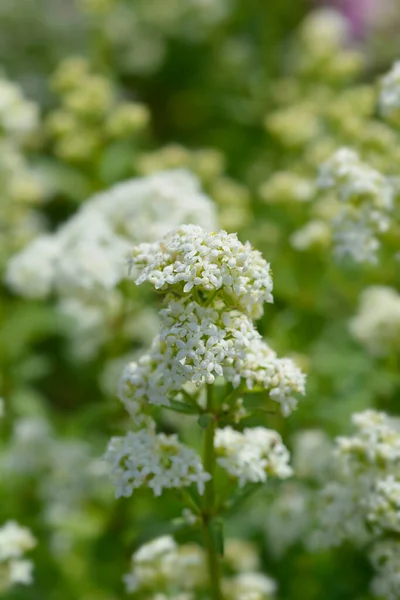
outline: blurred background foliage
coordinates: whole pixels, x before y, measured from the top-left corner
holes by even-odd
[[[66,221],[89,196],[121,180],[176,166],[190,167],[219,208],[221,225],[253,243],[273,265],[275,303],[267,308],[259,328],[280,354],[293,354],[308,373],[307,394],[290,420],[272,415],[259,422],[278,429],[289,446],[299,429],[319,428],[331,437],[348,431],[351,413],[370,407],[400,414],[398,352],[379,358],[370,355],[351,337],[347,323],[356,312],[361,291],[371,284],[399,285],[398,265],[385,257],[378,265],[364,266],[335,262],[329,247],[319,247],[300,252],[291,244],[291,236],[311,218],[307,202],[270,202],[283,188],[266,189],[275,173],[293,170],[310,182],[318,164],[305,154],[325,136],[334,149],[347,141],[341,128],[327,133],[326,114],[352,85],[369,84],[399,55],[400,5],[382,1],[371,16],[360,0],[358,18],[348,12],[351,34],[343,49],[329,48],[337,64],[320,63],[316,71],[302,72],[301,59],[311,52],[303,24],[322,4],[300,0],[4,0],[0,1],[0,66],[3,77],[21,85],[25,96],[40,106],[39,124],[20,152],[40,174],[44,187],[37,201],[21,203],[38,213],[50,231]],[[5,400],[5,416],[0,422],[0,523],[12,517],[32,529],[39,542],[32,555],[35,563],[35,583],[31,587],[17,588],[5,595],[5,599],[114,600],[126,597],[120,576],[126,571],[132,551],[145,540],[177,528],[179,540],[191,539],[190,532],[178,530],[176,500],[168,495],[157,504],[148,492],[136,493],[133,498],[116,501],[100,461],[108,438],[130,424],[114,390],[124,357],[143,347],[151,337],[146,331],[124,332],[124,320],[115,322],[107,342],[85,359],[72,351],[68,338],[70,323],[58,310],[54,301],[25,300],[13,295],[4,283],[0,306],[0,394]],[[274,555],[266,531],[266,518],[277,488],[267,485],[227,523],[227,533],[256,542],[266,571],[279,582],[279,600],[367,600],[370,568],[364,556],[351,547],[311,554],[298,539],[282,558]],[[324,122],[323,130],[298,143],[287,142],[280,120],[270,120],[281,108],[305,103],[313,104],[311,112]],[[19,218],[11,222],[6,211],[0,237],[2,270],[9,257],[32,237],[32,233],[8,240],[8,235]],[[192,426],[173,417],[160,423],[165,431],[183,430],[184,438],[197,439]],[[150,303],[147,293],[128,287],[126,293],[133,311]],[[291,135],[303,117],[301,113],[291,124],[289,113],[282,120]],[[352,54],[354,61],[340,63],[340,50]],[[126,102],[136,108],[130,113],[117,113]],[[68,76],[79,92],[71,99]],[[328,92],[322,103],[317,100],[320,89]],[[135,328],[148,327],[139,317]],[[4,184],[1,203],[8,203]],[[346,13],[347,2],[335,3]],[[122,114],[122,125],[111,118]],[[358,102],[350,108],[357,117]],[[352,142],[361,145],[358,132]]]

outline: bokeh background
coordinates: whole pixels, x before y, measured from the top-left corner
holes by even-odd
[[[329,438],[349,431],[351,414],[368,406],[399,414],[399,347],[375,357],[352,337],[348,322],[356,314],[361,292],[370,285],[399,286],[398,262],[390,259],[398,239],[387,240],[382,260],[375,266],[336,261],[324,231],[305,243],[292,237],[311,221],[323,218],[326,210],[314,185],[319,163],[341,145],[352,145],[386,163],[397,164],[398,133],[391,135],[373,126],[369,95],[377,79],[400,54],[400,3],[396,0],[338,0],[330,3],[281,0],[1,0],[0,7],[0,265],[3,281],[0,293],[0,395],[4,400],[4,415],[0,422],[0,523],[12,518],[30,528],[39,542],[31,555],[35,565],[35,584],[6,592],[4,599],[115,600],[127,597],[121,577],[128,570],[130,554],[143,540],[175,530],[180,508],[172,494],[160,502],[142,490],[131,498],[115,501],[101,458],[109,438],[129,426],[128,418],[116,395],[118,376],[125,362],[145,349],[157,329],[156,302],[150,293],[125,280],[118,288],[125,305],[62,307],[63,294],[57,291],[44,298],[28,298],[7,283],[6,271],[9,260],[44,231],[53,232],[68,221],[95,194],[123,180],[181,167],[192,171],[215,204],[220,226],[250,240],[273,265],[275,303],[268,307],[258,327],[280,354],[293,356],[308,373],[307,394],[290,420],[270,415],[267,423],[278,430],[292,450],[301,431],[318,428]],[[283,490],[271,483],[227,522],[227,534],[255,542],[265,571],[278,581],[280,600],[368,600],[371,568],[363,553],[350,545],[336,550],[311,552],[304,542],[313,515],[295,508],[300,486],[317,486],[305,469],[303,483],[300,477]],[[14,129],[7,124],[7,84],[18,88],[20,103],[31,107]],[[179,431],[185,440],[197,440],[192,425],[182,417],[164,417],[160,425],[167,432]],[[284,493],[291,501],[287,516],[277,501]],[[190,533],[177,530],[178,539],[190,539]]]

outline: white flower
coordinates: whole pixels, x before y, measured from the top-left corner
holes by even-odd
[[[263,340],[248,317],[235,311],[226,311],[223,304],[214,302],[212,306],[203,306],[189,300],[175,300],[172,296],[169,300],[167,307],[160,312],[162,328],[160,334],[155,339],[149,353],[141,357],[138,362],[130,363],[124,371],[120,389],[120,397],[130,411],[139,402],[161,405],[168,405],[171,397],[177,394],[185,384],[191,383],[196,385],[213,384],[217,376],[222,376],[236,388],[243,382],[250,390],[258,386],[267,391],[272,399],[280,404],[283,415],[288,415],[296,406],[297,402],[293,396],[294,392],[304,394],[305,376],[291,360],[286,358],[279,359]],[[131,409],[128,406],[131,401],[135,403]]]
[[[369,504],[369,512],[367,516],[367,521],[380,530],[393,531],[400,532],[400,479],[396,480],[393,474],[387,477],[378,481],[375,488],[374,493],[371,497]]]
[[[317,543],[327,546],[337,544],[347,539],[362,546],[384,534],[392,535],[400,531],[400,436],[399,423],[391,419],[384,413],[368,410],[352,416],[356,430],[355,435],[337,438],[334,459],[335,470],[332,479],[322,490],[322,501],[320,509],[320,528]]]
[[[24,552],[34,547],[36,542],[30,531],[26,528],[19,526],[15,521],[9,521],[0,528],[0,561],[4,561],[11,558],[18,558],[22,556]]]
[[[183,294],[189,294],[192,290],[209,295],[217,291],[227,305],[241,310],[253,318],[258,318],[262,315],[264,302],[272,302],[272,280],[268,263],[264,260],[259,252],[252,249],[249,243],[242,244],[235,234],[229,234],[224,231],[209,233],[200,227],[193,225],[186,225],[178,228],[168,234],[157,243],[151,244],[142,244],[134,248],[131,262],[138,274],[135,281],[138,285],[148,280],[156,289],[165,291],[176,290]]]
[[[32,573],[33,567],[33,563],[28,560],[12,560],[9,566],[10,570],[9,575],[9,579],[11,584],[22,584],[27,585],[33,583],[33,577]]]
[[[242,379],[247,387],[250,391],[258,386],[268,391],[271,399],[280,404],[282,415],[287,416],[297,407],[297,401],[293,396],[294,392],[304,395],[306,377],[290,358],[278,358],[275,352],[258,336],[248,346],[243,356],[237,355],[232,366],[227,366],[224,370],[224,377],[233,383],[234,387],[238,387]]]
[[[204,493],[204,483],[210,479],[210,475],[204,471],[200,458],[195,451],[179,442],[176,435],[157,434],[151,430],[142,429],[136,432],[130,432],[124,437],[115,437],[110,440],[105,457],[111,466],[111,476],[116,488],[116,497],[130,496],[134,489],[144,486],[151,488],[156,496],[160,496],[164,488],[179,488],[196,484],[200,494]]]
[[[356,339],[366,347],[371,354],[380,355],[387,355],[394,351],[400,349],[400,295],[395,289],[385,286],[371,286],[362,292],[358,313],[350,322],[350,330],[355,339]]]
[[[169,171],[152,176],[129,180],[89,199],[76,214],[53,234],[40,237],[9,261],[7,280],[10,286],[20,294],[33,297],[44,297],[55,289],[61,296],[85,293],[95,299],[100,292],[109,294],[127,274],[127,256],[132,244],[157,239],[173,227],[185,221],[192,221],[211,228],[217,223],[212,201],[200,191],[198,181],[187,171]]]
[[[9,521],[0,528],[0,591],[4,591],[18,583],[26,585],[32,583],[32,574],[33,564],[28,560],[22,558],[26,551],[30,550],[36,545],[36,541],[29,529],[22,527],[13,521]]]
[[[223,429],[217,429],[215,436],[215,446],[218,464],[226,470],[230,476],[238,479],[239,485],[243,486],[247,483],[265,482],[268,475],[284,479],[292,475],[292,470],[289,464],[289,452],[282,442],[281,438],[277,432],[261,427],[249,428],[240,433],[228,426]]]
[[[109,189],[94,196],[85,203],[84,210],[95,211],[102,214],[113,229],[120,232],[126,238],[135,243],[156,241],[180,224],[191,223],[200,225],[207,230],[212,230],[216,227],[217,221],[216,208],[210,198],[202,193],[198,179],[191,173],[184,169],[172,169],[144,177],[132,179],[118,184]]]
[[[334,190],[341,203],[337,214],[332,221],[334,243],[336,251],[339,256],[349,255],[353,260],[361,262],[376,262],[376,254],[380,244],[378,236],[389,229],[393,210],[396,182],[387,177],[361,160],[357,152],[347,148],[341,148],[328,160],[321,166],[317,184],[320,189]]]

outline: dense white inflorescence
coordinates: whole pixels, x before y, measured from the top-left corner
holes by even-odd
[[[174,226],[184,221],[193,221],[211,229],[215,227],[216,216],[212,202],[200,190],[198,182],[190,173],[178,170],[161,173],[143,178],[134,179],[120,184],[88,200],[78,212],[54,234],[40,237],[19,254],[13,257],[8,266],[7,281],[10,287],[20,294],[32,297],[44,297],[54,290],[61,295],[90,294],[95,297],[100,291],[109,292],[125,277],[128,251],[132,244],[157,239]]]
[[[235,234],[229,234],[224,231],[209,233],[200,227],[191,225],[184,225],[166,235],[161,241],[153,244],[142,244],[134,249],[131,264],[138,272],[136,283],[150,282],[158,290],[187,294],[194,288],[194,293],[216,293],[221,296],[228,307],[239,309],[253,318],[258,318],[262,315],[264,302],[272,302],[272,279],[269,265],[262,257],[261,253],[252,249],[249,243],[242,244]]]
[[[333,221],[333,235],[336,252],[341,256],[350,256],[354,261],[376,263],[376,253],[380,246],[379,236],[388,230],[390,223],[390,219],[394,206],[395,189],[392,180],[362,161],[356,152],[348,148],[342,148],[334,153],[332,157],[321,166],[317,184],[320,189],[334,191],[340,203],[338,213]]]
[[[13,521],[9,521],[0,528],[0,591],[4,591],[16,584],[22,584],[27,585],[32,583],[33,579],[32,575],[33,563],[23,557],[25,553],[36,545],[36,541],[29,530],[19,525]]]
[[[296,406],[295,393],[304,393],[305,376],[291,359],[281,358],[263,341],[252,320],[263,315],[263,302],[272,302],[272,281],[269,264],[248,243],[242,244],[236,236],[223,231],[211,233],[196,225],[184,225],[170,232],[158,242],[141,244],[133,249],[131,264],[137,285],[148,281],[162,295],[163,303],[160,313],[160,332],[155,338],[149,352],[125,367],[120,384],[119,395],[132,418],[134,430],[124,436],[111,439],[105,458],[111,465],[111,473],[117,496],[130,496],[137,487],[150,487],[158,497],[167,488],[181,488],[195,484],[200,495],[212,488],[208,485],[217,464],[227,471],[229,479],[241,487],[249,483],[264,483],[269,475],[284,479],[290,476],[289,453],[277,432],[261,427],[236,431],[229,425],[220,429],[214,427],[221,415],[229,422],[236,423],[247,414],[242,397],[247,393],[263,393],[279,404],[283,415],[288,415]],[[157,433],[151,412],[155,404],[197,416],[199,425],[207,429],[205,448],[212,460],[203,463],[195,451],[179,442],[176,435]],[[273,591],[270,580],[260,574],[250,572],[223,583],[231,597],[249,600],[267,600]],[[140,561],[134,554],[132,573],[125,579],[130,591],[144,591],[151,598]],[[156,572],[159,576],[157,588],[167,598],[171,598],[168,587],[163,591],[165,568],[156,561]],[[194,525],[203,517],[190,509],[182,514],[188,524]],[[175,564],[168,545],[166,553],[162,552],[162,564]],[[153,580],[152,567],[143,569]],[[213,406],[214,391],[217,398],[217,405]],[[226,387],[219,386],[225,379]],[[207,385],[207,394],[201,395]],[[227,390],[223,398],[220,393]]]
[[[193,449],[179,442],[176,435],[157,434],[150,429],[142,429],[136,432],[130,432],[124,437],[115,437],[111,439],[106,453],[105,458],[111,465],[111,476],[116,489],[116,497],[130,496],[134,489],[144,486],[152,489],[155,495],[159,497],[164,489],[179,488],[196,484],[199,493],[203,494],[205,482],[210,479],[210,475],[205,472],[200,458]]]
[[[399,125],[400,121],[400,61],[396,61],[389,72],[382,78],[380,92],[378,100],[378,107],[382,116],[390,122]]]
[[[371,286],[362,292],[359,305],[358,314],[350,321],[350,330],[355,339],[365,346],[370,353],[379,356],[389,355],[393,352],[397,352],[400,348],[400,295],[395,289],[385,286]]]
[[[267,391],[272,399],[280,404],[283,414],[288,415],[297,406],[293,393],[304,393],[305,383],[305,376],[291,359],[279,359],[276,354],[263,340],[248,317],[235,311],[226,311],[224,305],[203,306],[193,301],[177,300],[172,296],[167,307],[160,312],[161,322],[161,332],[154,340],[150,353],[141,357],[138,362],[130,363],[125,369],[121,394],[123,401],[128,402],[130,397],[139,400],[146,397],[151,404],[168,405],[170,399],[189,382],[198,385],[213,384],[218,376],[222,376],[236,388],[242,383],[250,390],[258,387]]]
[[[283,444],[280,436],[277,432],[263,427],[247,428],[243,432],[235,431],[229,426],[222,429],[216,429],[215,446],[218,464],[226,470],[230,476],[237,479],[241,487],[248,483],[264,483],[269,475],[284,479],[292,475],[292,470],[289,464],[290,455],[287,449]]]

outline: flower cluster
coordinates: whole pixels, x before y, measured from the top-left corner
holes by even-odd
[[[209,517],[215,501],[214,488],[219,483],[214,473],[218,464],[239,489],[249,483],[263,484],[269,475],[284,479],[290,476],[289,453],[277,432],[261,427],[236,431],[231,427],[249,414],[243,405],[243,396],[249,393],[263,393],[279,404],[283,414],[288,415],[296,406],[295,393],[304,393],[305,375],[289,358],[278,358],[256,330],[253,320],[263,315],[263,302],[272,302],[272,278],[269,264],[248,243],[242,244],[235,235],[222,231],[211,233],[196,225],[183,225],[167,233],[159,242],[143,243],[133,248],[130,267],[137,284],[150,283],[163,298],[164,303],[160,311],[160,332],[155,338],[149,352],[125,367],[120,384],[120,397],[131,416],[134,430],[123,437],[111,438],[105,458],[111,466],[111,474],[118,496],[130,496],[135,489],[143,486],[151,488],[156,496],[165,489],[195,486],[203,497],[200,504],[190,502],[183,514],[184,521],[191,526],[203,525],[209,565],[212,558],[208,535]],[[194,450],[179,442],[177,436],[156,432],[155,405],[197,416],[199,425],[205,429],[203,462]],[[166,547],[163,540],[159,558],[157,542],[149,560],[156,565],[142,564],[141,551],[133,559],[133,573],[126,579],[132,591],[145,591],[147,574],[153,580],[158,572],[162,593],[167,571],[174,578],[181,571],[175,564],[175,552],[169,541]],[[235,600],[266,600],[275,590],[268,577],[252,572],[241,573],[225,582],[209,569],[210,583]],[[221,507],[229,500],[222,496]],[[217,426],[223,419],[225,427]]]
[[[373,583],[373,592],[391,600],[397,597],[399,574],[399,564],[395,557],[399,555],[400,545],[394,540],[400,529],[400,430],[398,422],[389,418],[385,413],[369,410],[352,416],[356,430],[354,436],[337,438],[334,456],[336,473],[333,478],[322,490],[322,502],[320,513],[320,530],[315,542],[327,546],[336,545],[347,539],[362,545],[372,546],[371,555],[372,564],[377,569],[377,577]]]
[[[133,179],[119,184],[89,199],[77,213],[55,233],[38,238],[10,261],[7,278],[10,286],[16,291],[29,297],[44,297],[54,290],[63,295],[80,293],[97,295],[99,291],[106,291],[114,288],[125,275],[128,251],[132,243],[156,239],[174,225],[187,220],[200,223],[206,227],[214,227],[215,217],[212,203],[200,190],[195,178],[186,171],[169,171],[144,178]]]
[[[70,317],[72,325],[71,336],[77,338],[74,343],[81,356],[93,354],[109,337],[112,324],[124,313],[124,298],[117,286],[126,276],[126,260],[132,243],[156,240],[174,226],[187,221],[200,224],[208,229],[215,228],[216,214],[211,200],[201,192],[197,179],[187,171],[172,170],[141,178],[128,180],[90,198],[75,215],[54,233],[40,236],[9,261],[6,278],[8,284],[15,292],[31,298],[44,298],[54,291],[60,298],[61,313]],[[130,331],[135,331],[135,326],[129,326]]]
[[[171,536],[166,535],[155,539],[143,545],[133,554],[131,562],[131,570],[124,578],[127,591],[141,597],[151,600],[157,600],[161,598],[167,600],[193,600],[197,597],[196,592],[204,590],[206,584],[205,573],[206,556],[203,549],[196,544],[187,543],[179,546]],[[234,539],[227,539],[224,560],[227,570],[231,572],[230,576],[225,578],[223,582],[224,597],[234,600],[271,600],[274,596],[277,587],[275,582],[267,576],[257,571],[259,567],[258,557],[254,555],[254,548],[251,544]]]
[[[125,437],[115,437],[111,439],[105,456],[111,467],[111,476],[116,488],[116,497],[130,496],[134,489],[145,486],[153,490],[155,495],[159,496],[165,488],[181,488],[195,483],[200,494],[204,493],[204,484],[211,476],[205,472],[199,457],[193,449],[179,442],[176,435],[157,434],[150,428],[128,433]]]
[[[347,257],[358,262],[375,263],[382,240],[387,241],[393,237],[398,246],[398,235],[395,205],[398,197],[397,169],[399,154],[396,108],[400,89],[397,83],[399,68],[397,62],[380,84],[359,84],[365,61],[352,39],[348,21],[343,14],[325,8],[310,13],[300,27],[293,43],[291,66],[288,75],[275,83],[273,93],[274,107],[270,108],[265,119],[265,128],[281,147],[281,155],[266,179],[259,187],[260,196],[266,202],[277,205],[291,203],[297,205],[295,212],[304,221],[299,225],[292,222],[291,243],[297,251],[325,250],[333,246],[339,257]],[[321,165],[321,175],[315,185],[315,175]]]
[[[248,428],[241,432],[235,431],[230,426],[223,429],[217,429],[215,439],[215,445],[218,464],[227,471],[230,476],[238,480],[241,487],[248,483],[266,482],[268,476],[273,476],[283,479],[288,477],[293,473],[289,463],[289,452],[282,442],[281,438],[277,432],[262,427]]]
[[[223,298],[227,305],[242,311],[252,318],[259,318],[262,314],[263,302],[272,302],[272,280],[269,266],[258,251],[253,250],[249,243],[242,244],[235,234],[229,234],[224,231],[216,233],[208,233],[197,226],[182,226],[164,237],[160,242],[152,244],[143,244],[133,249],[132,264],[139,272],[136,282],[140,284],[146,281],[150,282],[157,290],[187,293],[194,288],[199,292],[207,293],[212,292],[223,294]]]
[[[24,553],[33,548],[36,543],[35,539],[27,528],[22,527],[13,521],[9,521],[0,528],[0,591],[5,591],[16,584],[22,584],[27,585],[32,582],[32,575],[33,563],[29,560],[23,558]]]
[[[2,224],[0,235],[0,266],[3,267],[3,263],[11,253],[17,251],[35,236],[42,228],[42,224],[38,214],[35,209],[46,197],[46,184],[44,175],[27,160],[26,152],[32,144],[39,126],[39,114],[36,104],[26,99],[20,87],[4,78],[0,77],[0,183],[2,191],[2,200],[0,210],[0,220]]]
[[[183,226],[168,234],[158,243],[141,245],[134,249],[132,263],[138,284],[147,281],[167,295],[167,307],[160,312],[161,332],[154,340],[150,353],[141,357],[140,361],[128,365],[123,378],[123,400],[146,398],[150,404],[168,405],[170,400],[187,382],[199,385],[214,383],[216,377],[224,377],[235,389],[242,385],[250,390],[268,391],[271,398],[280,404],[283,414],[288,415],[296,405],[293,393],[304,393],[305,376],[290,359],[279,359],[274,351],[262,340],[251,319],[262,314],[263,301],[272,301],[272,282],[269,265],[247,244],[242,244],[235,235],[222,232],[211,234],[196,226]]]
[[[376,253],[380,245],[379,240],[379,235],[387,231],[390,225],[390,217],[394,207],[395,190],[389,179],[378,171],[362,161],[356,152],[347,148],[341,148],[328,161],[321,166],[318,181],[318,185],[320,189],[334,190],[341,204],[337,215],[334,220],[334,239],[337,253],[341,256],[349,256],[358,262],[376,262]]]
[[[370,353],[379,356],[389,355],[393,352],[397,352],[400,348],[400,295],[395,289],[385,286],[371,286],[363,291],[361,295],[359,308],[356,316],[350,321],[350,330],[355,339],[365,346]]]
[[[61,106],[49,114],[47,121],[47,135],[53,143],[56,155],[67,162],[84,164],[93,160],[116,139],[137,137],[148,125],[150,117],[147,107],[140,102],[128,101],[120,101],[116,90],[109,79],[91,71],[88,62],[80,57],[71,57],[61,63],[53,77],[53,88],[60,95]]]

